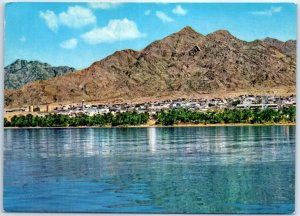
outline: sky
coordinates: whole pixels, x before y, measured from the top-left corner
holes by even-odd
[[[35,60],[48,63],[54,66],[71,66],[77,69],[86,68],[94,62],[102,59],[118,50],[129,49],[140,50],[152,42],[163,38],[182,29],[186,26],[190,26],[198,32],[205,35],[221,29],[227,30],[237,38],[248,41],[270,37],[284,41],[296,38],[296,5],[292,3],[192,3],[112,3],[106,2],[82,3],[76,2],[72,3],[24,2],[7,3],[5,7],[5,65],[12,64],[16,59]]]

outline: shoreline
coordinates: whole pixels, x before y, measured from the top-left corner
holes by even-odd
[[[148,124],[140,125],[136,125],[110,126],[72,126],[44,127],[4,127],[4,129],[76,129],[97,128],[168,128],[189,127],[231,127],[238,126],[236,127],[251,126],[296,126],[296,122],[291,122],[293,123],[273,123],[259,124],[239,123],[233,123],[227,124],[223,123],[213,124],[184,124],[164,125],[146,125]]]

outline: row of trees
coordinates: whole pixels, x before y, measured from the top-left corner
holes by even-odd
[[[256,110],[247,109],[243,110],[235,109],[231,110],[227,109],[218,111],[210,111],[206,112],[192,111],[184,109],[174,109],[166,111],[162,111],[151,117],[156,121],[156,124],[167,125],[172,125],[180,123],[204,124],[231,123],[250,123],[248,124],[265,123],[294,122],[296,121],[296,107],[291,107],[277,111],[272,109]],[[110,113],[102,115],[97,115],[91,116],[85,115],[81,115],[74,117],[58,114],[51,114],[44,116],[34,116],[30,114],[27,115],[13,116],[10,121],[5,118],[4,123],[5,127],[57,127],[61,126],[65,127],[70,126],[101,126],[138,125],[145,124],[149,121],[150,117],[148,113],[125,112],[114,115]]]
[[[193,111],[182,109],[175,109],[162,112],[155,115],[156,123],[164,125],[171,125],[181,123],[192,123],[197,124],[201,123],[205,124],[228,123],[247,123],[251,124],[264,123],[294,122],[296,121],[296,107],[291,107],[280,110],[268,109],[258,110],[260,109],[251,110],[253,109],[242,109],[244,110],[236,109],[227,109],[218,111],[202,112]]]
[[[149,114],[147,113],[126,112],[127,113],[122,113],[115,115],[113,115],[110,113],[102,115],[96,115],[92,116],[84,115],[80,115],[75,117],[71,117],[66,115],[58,114],[51,114],[44,116],[33,116],[32,114],[16,116],[13,116],[10,121],[5,118],[4,121],[4,126],[7,127],[52,127],[83,126],[102,126],[109,125],[107,126],[130,125],[138,125],[147,123],[149,119]]]

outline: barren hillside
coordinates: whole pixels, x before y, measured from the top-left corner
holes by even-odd
[[[143,100],[143,98],[153,98],[157,97],[168,98],[179,96],[193,97],[210,94],[226,93],[227,95],[240,92],[267,91],[278,89],[284,93],[295,93],[296,63],[295,54],[288,53],[265,41],[258,40],[251,42],[245,42],[233,36],[227,31],[221,30],[205,36],[198,33],[188,26],[179,31],[161,40],[153,42],[141,51],[127,50],[119,51],[101,60],[94,63],[88,68],[59,77],[30,83],[17,90],[5,90],[5,106],[16,107],[28,104],[39,104],[65,102],[96,101],[103,102],[111,101],[115,102],[127,100]]]

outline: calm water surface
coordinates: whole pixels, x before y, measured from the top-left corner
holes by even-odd
[[[294,212],[295,168],[295,126],[252,126],[246,127],[153,128],[51,129],[6,129],[4,135],[4,207],[6,211],[39,211],[62,212],[149,212],[172,213],[290,213]]]

